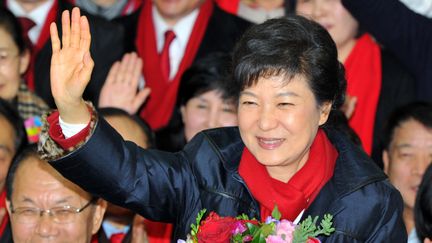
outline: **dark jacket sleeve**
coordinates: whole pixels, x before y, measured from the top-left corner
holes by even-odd
[[[195,213],[193,205],[197,205],[198,193],[195,177],[192,173],[191,167],[182,153],[168,153],[152,150],[145,150],[130,142],[124,141],[119,134],[101,118],[97,124],[93,133],[87,142],[73,152],[59,159],[49,163],[64,176],[81,187],[85,190],[120,206],[128,208],[151,220],[158,221],[172,222],[181,221],[184,216]]]
[[[417,14],[409,9],[399,1],[395,0],[342,0],[343,4],[360,23],[360,27],[369,32],[380,42],[396,55],[399,60],[414,74],[421,74],[428,67],[432,45],[432,21],[425,17]]]

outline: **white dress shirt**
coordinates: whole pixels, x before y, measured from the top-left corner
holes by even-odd
[[[171,30],[175,33],[176,37],[171,43],[169,51],[170,61],[170,79],[174,78],[178,70],[186,49],[191,33],[199,12],[199,8],[195,9],[191,13],[184,17],[180,20],[172,27],[167,24],[162,17],[155,6],[153,5],[152,9],[152,13],[154,26],[156,36],[157,52],[161,53],[164,45],[165,37],[165,31]]]
[[[33,44],[36,44],[37,42],[43,27],[48,14],[54,3],[54,0],[47,0],[46,2],[34,9],[30,12],[26,12],[16,0],[7,0],[7,8],[17,17],[26,17],[32,20],[36,25],[30,29],[28,35]]]

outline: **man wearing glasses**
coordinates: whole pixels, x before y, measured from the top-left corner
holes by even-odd
[[[106,202],[101,199],[94,198],[87,192],[63,177],[45,162],[41,160],[35,150],[30,148],[26,150],[18,156],[12,164],[10,168],[6,183],[7,189],[7,209],[10,216],[13,240],[15,243],[26,242],[60,242],[89,243],[93,235],[99,230],[106,207]]]

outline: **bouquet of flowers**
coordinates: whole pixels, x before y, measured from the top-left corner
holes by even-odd
[[[271,215],[264,222],[260,222],[254,219],[249,219],[247,215],[241,215],[237,217],[222,217],[214,212],[210,212],[209,216],[204,220],[202,220],[206,210],[201,210],[197,216],[196,223],[191,225],[192,230],[186,240],[178,240],[177,243],[241,243],[247,242],[256,243],[314,243],[321,242],[316,238],[319,234],[328,236],[336,230],[332,226],[332,215],[326,214],[320,223],[320,226],[316,226],[318,217],[313,218],[310,216],[297,225],[288,220],[280,219],[281,215],[276,206]]]

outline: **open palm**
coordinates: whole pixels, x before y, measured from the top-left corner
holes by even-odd
[[[54,99],[62,117],[70,117],[73,115],[81,115],[73,112],[82,109],[84,103],[82,97],[82,95],[90,79],[94,64],[89,52],[91,40],[89,25],[87,18],[84,16],[80,16],[80,12],[78,8],[72,9],[72,17],[69,16],[69,11],[64,11],[62,15],[62,40],[60,41],[56,24],[52,23],[50,27],[50,31],[53,55],[52,55],[50,75],[51,79],[51,88]]]

